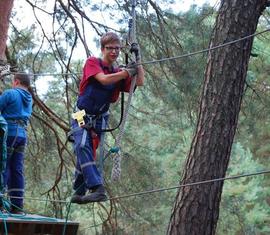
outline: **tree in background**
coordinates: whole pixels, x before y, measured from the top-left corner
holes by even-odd
[[[0,40],[0,61],[2,60],[3,62],[6,58],[5,54],[6,48],[6,43],[8,36],[9,20],[11,13],[11,12],[13,5],[13,1],[15,0],[0,0]]]
[[[66,143],[66,133],[69,128],[69,121],[77,90],[76,85],[80,77],[82,62],[75,57],[74,48],[83,44],[84,52],[80,54],[80,60],[90,53],[89,49],[92,42],[88,36],[88,32],[99,35],[108,30],[117,32],[121,35],[127,30],[128,14],[130,1],[122,0],[108,4],[97,4],[84,0],[80,1],[72,0],[38,1],[26,0],[17,2],[22,3],[24,11],[28,5],[34,10],[27,17],[32,17],[33,25],[20,24],[21,19],[16,12],[16,1],[13,10],[8,51],[12,60],[16,61],[20,69],[33,73],[33,81],[45,81],[54,75],[54,81],[50,83],[49,89],[44,89],[43,95],[38,96],[34,86],[34,114],[29,132],[30,137],[26,162],[27,188],[26,192],[29,197],[43,198],[46,194],[49,199],[69,200],[71,193],[71,179],[74,160],[71,145]],[[122,182],[115,184],[106,179],[110,195],[114,196],[176,185],[184,167],[184,161],[189,149],[196,124],[199,95],[202,86],[204,69],[206,65],[206,53],[180,59],[146,65],[147,79],[144,89],[136,90],[123,141]],[[200,7],[193,6],[188,12],[175,14],[156,4],[151,1],[140,1],[136,8],[137,12],[137,38],[142,50],[143,61],[148,61],[185,54],[189,52],[198,51],[207,47],[215,19],[216,9],[208,6]],[[151,194],[80,207],[71,207],[69,219],[80,221],[80,234],[135,234],[165,234],[173,205],[175,190]],[[267,198],[265,191],[257,197],[256,193],[263,185],[267,190],[267,177],[257,177],[256,181],[251,182],[250,178],[242,180],[246,183],[244,194],[242,188],[237,185],[239,181],[231,181],[222,197],[223,201],[220,210],[218,234],[238,234],[239,227],[246,225],[262,232],[262,226],[268,227],[263,215],[270,214],[269,206],[264,208],[266,213],[251,208],[260,208],[265,205],[263,201]],[[238,128],[237,141],[248,151],[251,145],[259,145],[264,147],[257,138],[252,137],[254,131],[250,129],[250,140],[245,137],[248,124],[254,128],[256,123],[257,133],[261,134],[266,124],[257,119],[259,111],[242,117],[243,123]],[[27,211],[62,218],[66,216],[65,205],[53,200],[49,200],[43,213],[45,203],[28,199],[26,207]],[[249,165],[253,167],[243,167],[242,158],[247,160],[246,153],[239,148],[235,148],[235,155],[243,157],[233,163],[232,169],[237,168],[227,174],[239,174],[254,171],[254,152],[251,149]],[[256,60],[262,60],[261,68],[252,60],[254,78],[259,77],[264,85],[269,77],[266,58],[270,56],[265,55],[262,59],[259,55]],[[113,29],[97,22],[95,16],[98,11],[108,21],[115,21],[121,30]],[[119,123],[120,106],[112,107],[112,127]],[[269,46],[267,38],[268,34],[263,34],[255,39],[261,41],[264,53]],[[112,161],[108,158],[105,163],[104,170],[105,178],[110,175]],[[252,100],[253,104],[246,101],[246,109],[240,110],[244,113],[253,106],[258,107],[259,99]],[[247,93],[261,92],[254,83],[250,83],[253,89],[246,89]],[[114,133],[106,140],[106,150],[113,143]],[[265,99],[265,105],[269,106],[268,93],[262,93],[261,98]],[[233,226],[227,227],[232,224],[232,212],[235,217]],[[244,204],[239,211],[238,201]],[[265,26],[260,19],[260,27],[265,28]],[[54,74],[44,77],[44,73]],[[270,17],[265,15],[265,22]],[[50,25],[51,32],[46,28]],[[48,20],[44,21],[44,14]],[[269,113],[265,109],[265,116]],[[252,184],[254,188],[247,188]],[[249,231],[245,228],[240,231]],[[242,161],[240,167],[238,161]]]
[[[199,111],[199,116],[195,133],[185,167],[181,184],[183,184],[225,177],[227,169],[236,128],[244,90],[249,58],[252,49],[253,37],[240,41],[228,47],[225,47],[209,52],[207,66],[205,72],[205,78]],[[219,213],[219,206],[221,198],[223,184],[222,180],[214,183],[182,188],[178,192],[168,228],[167,234],[215,234]],[[212,47],[250,35],[255,33],[257,26],[258,20],[264,9],[266,8],[267,0],[252,0],[248,1],[242,0],[223,0],[216,19],[216,23],[210,44],[210,47]]]

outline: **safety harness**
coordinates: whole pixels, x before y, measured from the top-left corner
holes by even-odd
[[[72,118],[78,121],[78,128],[73,128],[68,134],[68,140],[73,141],[72,134],[82,128],[84,128],[87,130],[95,129],[96,120],[102,117],[102,128],[101,132],[111,132],[117,129],[121,124],[123,118],[124,106],[124,92],[121,92],[121,114],[119,123],[113,128],[106,129],[106,123],[103,123],[105,117],[109,115],[108,111],[111,98],[113,90],[115,89],[115,85],[109,85],[105,86],[94,80],[91,84],[89,84],[83,94],[91,93],[91,97],[87,97],[83,100],[95,100],[95,104],[89,105],[83,105],[90,107],[87,109],[80,109],[81,103],[82,102],[81,97],[78,98],[78,102],[73,111]],[[99,57],[99,64],[103,71],[110,69],[106,66],[104,66],[101,59]],[[112,68],[112,72],[116,72],[114,68]],[[108,90],[110,90],[109,95],[105,94],[108,93]]]
[[[119,124],[115,127],[111,129],[106,129],[105,115],[108,115],[109,104],[108,97],[110,97],[110,92],[115,88],[113,83],[113,85],[104,86],[96,81],[89,85],[84,92],[89,93],[95,94],[99,94],[100,99],[98,104],[87,106],[93,108],[92,110],[80,110],[80,98],[79,96],[76,109],[77,111],[72,115],[74,120],[75,118],[78,123],[78,127],[72,129],[68,134],[68,139],[72,141],[72,134],[82,128],[91,132],[92,137],[92,131],[95,130],[95,120],[101,117],[102,119],[102,125],[100,141],[100,150],[99,165],[101,175],[103,170],[103,161],[111,154],[115,154],[112,157],[113,161],[113,165],[111,177],[112,180],[117,180],[120,178],[121,170],[121,157],[120,153],[122,136],[123,136],[125,124],[126,122],[132,98],[136,85],[136,75],[132,80],[129,92],[128,100],[127,101],[126,108],[124,111],[124,94],[125,93],[121,92],[121,116]],[[138,61],[138,48],[134,45],[137,45],[135,35],[136,30],[135,23],[136,16],[135,9],[135,0],[133,0],[132,5],[132,19],[129,20],[129,42],[131,46],[130,52],[134,54],[135,60]],[[113,131],[119,127],[119,132],[116,138],[115,142],[115,146],[111,148],[104,158],[104,132],[109,132]],[[106,89],[106,94],[102,97],[102,89]],[[105,68],[102,63],[100,58],[100,65],[104,71]],[[95,155],[95,142],[93,137],[93,142],[94,153]],[[90,90],[95,88],[95,93]],[[96,100],[92,96],[90,100]],[[126,64],[128,57],[126,53]],[[84,141],[84,136],[81,140]]]
[[[18,128],[20,127],[25,129],[26,131],[27,129],[27,122],[21,119],[13,119],[7,118],[5,119],[7,123],[8,126],[9,122],[11,125],[12,123],[17,125],[17,132],[15,136],[14,142],[15,142],[16,139],[18,135]],[[12,147],[14,146],[14,143],[13,144],[12,142],[11,146],[7,146],[7,152],[10,156],[11,155],[14,153],[24,153],[25,149],[25,145],[17,146],[16,148]]]
[[[74,109],[74,113],[72,114],[72,118],[77,121],[79,127],[72,128],[70,132],[68,132],[68,141],[74,142],[73,134],[83,128],[85,130],[81,141],[81,145],[85,144],[87,132],[90,132],[92,139],[93,147],[94,159],[96,159],[96,150],[99,144],[100,145],[99,160],[99,167],[101,174],[103,171],[103,163],[104,147],[103,149],[104,141],[104,132],[111,132],[117,129],[121,124],[123,118],[124,106],[124,92],[121,92],[121,114],[119,123],[115,127],[111,128],[106,128],[106,120],[109,115],[109,111],[108,111],[112,95],[115,88],[116,88],[114,84],[105,86],[94,80],[84,89],[82,96],[79,96],[77,104]],[[102,133],[100,134],[100,138],[97,137],[96,126],[96,120],[102,119],[101,130],[97,130]],[[99,59],[99,64],[103,71],[109,71],[108,67],[103,65],[102,61],[103,60]],[[86,100],[88,103],[94,99],[95,103],[88,104],[82,103]],[[115,67],[109,72],[115,72]],[[88,107],[85,109],[79,109],[82,107]]]

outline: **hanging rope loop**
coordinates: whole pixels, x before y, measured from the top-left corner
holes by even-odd
[[[130,107],[132,98],[136,83],[136,76],[132,79],[128,98],[126,105],[126,108],[123,115],[123,119],[120,127],[118,135],[115,141],[115,146],[114,148],[118,150],[114,153],[116,155],[112,158],[113,160],[113,165],[112,169],[111,178],[112,181],[116,181],[120,179],[121,171],[121,143],[124,132],[125,124],[128,116],[129,108]],[[136,32],[135,22],[136,22],[135,1],[136,0],[132,0],[132,19],[129,20],[129,40],[127,41],[131,42],[131,45],[136,42],[135,38],[136,38],[135,32]],[[136,56],[135,54],[135,58],[136,60]]]

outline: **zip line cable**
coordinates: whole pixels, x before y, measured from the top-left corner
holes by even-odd
[[[122,199],[132,197],[141,196],[159,192],[163,192],[181,188],[185,187],[189,187],[201,185],[218,182],[228,180],[232,180],[241,178],[246,177],[256,176],[258,175],[269,174],[270,170],[264,170],[262,171],[238,175],[219,178],[214,179],[210,180],[198,181],[199,182],[188,183],[176,186],[169,187],[150,190],[134,193],[109,198],[105,201],[110,201]],[[64,235],[66,231],[66,228],[68,219],[68,215],[70,211],[71,207],[71,202],[66,200],[54,200],[42,199],[38,198],[24,197],[25,200],[34,200],[42,202],[43,201],[47,203],[48,201],[52,202],[65,203],[67,206],[67,210],[68,212],[65,221],[65,226],[62,232],[62,235]],[[26,212],[25,215],[19,216],[20,217],[15,216],[16,219],[21,219],[32,220],[32,217],[29,217]],[[5,226],[6,226],[6,221],[4,220],[8,217],[4,214],[0,213],[0,217],[3,221]],[[42,218],[39,220],[43,221],[47,221],[47,218]],[[23,198],[21,197],[16,197],[12,196],[8,198]],[[52,217],[50,221],[54,221],[56,219]],[[7,233],[7,226],[5,230]],[[11,213],[10,216],[12,217]]]
[[[167,57],[165,58],[142,62],[137,65],[145,65],[163,62],[171,60],[174,60],[192,56],[212,51],[223,47],[228,46],[247,39],[250,38],[263,34],[270,31],[270,28],[267,29],[241,38],[229,42],[212,47],[205,49],[193,52],[180,55],[171,57]],[[81,73],[28,73],[28,75],[33,76],[58,76],[77,75],[81,75]],[[15,74],[13,71],[11,74]]]
[[[270,173],[270,170],[265,170],[261,171],[252,173],[248,173],[239,175],[225,177],[207,180],[190,183],[183,184],[181,185],[168,187],[155,189],[151,190],[141,191],[143,192],[132,193],[121,196],[115,196],[107,199],[107,201],[115,200],[132,197],[140,196],[154,193],[168,191],[185,187],[190,187],[194,186],[207,184],[217,182],[228,180],[232,180],[241,178],[254,176],[268,174]],[[24,197],[25,200],[34,200],[42,202],[51,202],[66,203],[70,203],[69,201],[65,200],[53,200],[36,198],[28,197]],[[23,197],[16,197],[12,196],[10,198],[20,199]]]
[[[177,56],[164,58],[150,61],[142,62],[141,65],[145,65],[150,64],[161,62],[178,59],[195,55],[207,52],[221,48],[229,45],[234,44],[241,41],[245,40],[249,38],[257,36],[261,34],[263,34],[270,31],[270,28],[267,29],[263,31],[246,36],[229,42],[212,47],[198,51],[185,54]]]
[[[153,193],[167,191],[180,188],[194,186],[206,184],[223,181],[228,180],[238,179],[240,178],[253,176],[265,174],[269,174],[270,172],[270,170],[266,170],[264,171],[252,173],[226,177],[213,179],[211,180],[200,181],[192,183],[188,183],[177,186],[175,186],[164,188],[157,189],[140,192],[126,195],[113,197],[108,199],[109,200],[114,200],[126,198],[131,197],[140,196]]]

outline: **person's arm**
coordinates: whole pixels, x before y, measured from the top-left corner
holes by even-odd
[[[128,71],[124,70],[123,70],[116,73],[109,74],[99,73],[95,75],[94,76],[95,79],[103,85],[108,85],[113,84],[121,80],[125,79],[130,76],[129,75]]]
[[[142,66],[141,65],[137,66],[136,63],[132,62],[131,63],[127,65],[127,67],[118,72],[110,74],[105,74],[102,72],[100,72],[94,75],[93,77],[99,82],[103,85],[108,85],[113,84],[119,82],[119,81],[127,78],[132,77],[136,75],[138,76],[136,83],[137,86],[142,86],[144,82],[144,71]]]

